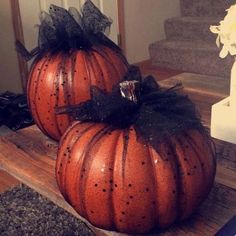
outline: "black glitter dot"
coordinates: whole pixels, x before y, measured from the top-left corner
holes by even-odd
[[[93,185],[96,187],[99,185],[97,184]]]
[[[106,189],[101,190],[104,192],[106,192]]]
[[[127,185],[130,187],[132,187],[132,184]]]

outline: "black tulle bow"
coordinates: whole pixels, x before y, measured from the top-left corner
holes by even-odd
[[[106,93],[98,88],[96,87],[92,87],[91,92],[92,99],[86,102],[77,105],[58,108],[57,113],[66,113],[72,116],[77,120],[87,122],[102,122],[111,125],[114,129],[119,128],[125,129],[133,125],[137,132],[138,136],[152,144],[155,148],[156,144],[173,135],[178,134],[189,129],[193,129],[204,130],[194,105],[188,97],[176,92],[180,88],[176,86],[169,89],[162,89],[156,82],[152,76],[149,76],[139,83],[137,96],[139,101],[135,102],[121,96],[120,86],[115,87],[111,93]]]
[[[66,9],[53,5],[51,5],[49,9],[49,13],[43,12],[40,17],[41,23],[39,27],[38,46],[30,52],[18,41],[16,43],[16,47],[18,52],[27,60],[29,60],[35,56],[40,55],[45,52],[49,52],[68,51],[72,49],[81,49],[85,50],[90,49],[94,46],[98,45],[102,45],[107,46],[116,50],[120,51],[120,48],[107,37],[105,36],[104,32],[111,27],[112,21],[108,17],[101,13],[99,9],[93,4],[91,0],[86,0],[86,1],[82,8],[81,13],[75,8],[71,8],[67,11]]]

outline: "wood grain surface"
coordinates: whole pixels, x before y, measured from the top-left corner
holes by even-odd
[[[77,217],[81,218],[63,199],[57,187],[54,173],[57,144],[44,136],[35,126],[18,131],[0,139],[0,168],[4,170],[38,192],[45,196]],[[215,184],[210,194],[195,214],[188,220],[161,232],[154,232],[149,235],[158,235],[169,236],[184,235],[209,236],[213,235],[232,217],[236,214],[236,145],[235,145],[218,140],[214,140],[216,146],[218,166]],[[203,78],[194,76],[191,74],[183,73],[176,79],[182,81],[185,88],[183,92],[188,94],[197,105],[206,126],[209,127],[210,123],[210,109],[212,104],[220,100],[228,95],[226,82],[212,78],[205,83]],[[92,226],[82,218],[82,220],[98,235],[125,235],[114,232],[110,232],[98,229]],[[176,77],[170,80],[166,80],[162,86],[172,86]],[[188,75],[188,81],[185,79]]]

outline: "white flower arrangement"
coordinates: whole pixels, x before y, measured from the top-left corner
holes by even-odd
[[[236,4],[230,7],[230,8],[225,11],[227,11],[227,15],[225,16],[224,20],[220,21],[220,25],[216,26],[210,26],[211,33],[218,34],[216,41],[217,46],[220,47],[222,43],[223,46],[219,55],[221,58],[225,58],[228,54],[228,53],[233,56],[235,56],[236,54]]]

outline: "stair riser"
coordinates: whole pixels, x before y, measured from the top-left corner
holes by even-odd
[[[232,1],[224,0],[180,0],[180,2],[181,12],[182,16],[220,16],[222,17],[226,15],[226,14],[225,10],[229,8],[232,4],[236,4],[236,0],[230,0]]]
[[[151,59],[153,64],[161,67],[166,68],[185,71],[186,72],[191,72],[201,74],[217,76],[226,77],[230,77],[230,70],[232,66],[233,61],[233,57],[228,57],[223,60],[219,58],[219,51],[214,52],[205,50],[198,50],[194,51],[178,49],[179,48],[173,49],[158,47],[153,43],[149,48]]]
[[[201,40],[214,43],[216,40],[216,35],[210,32],[209,27],[211,26],[206,23],[199,23],[183,22],[179,21],[167,20],[165,23],[165,29],[166,37],[167,39],[186,40]],[[218,22],[214,22],[215,25]]]

